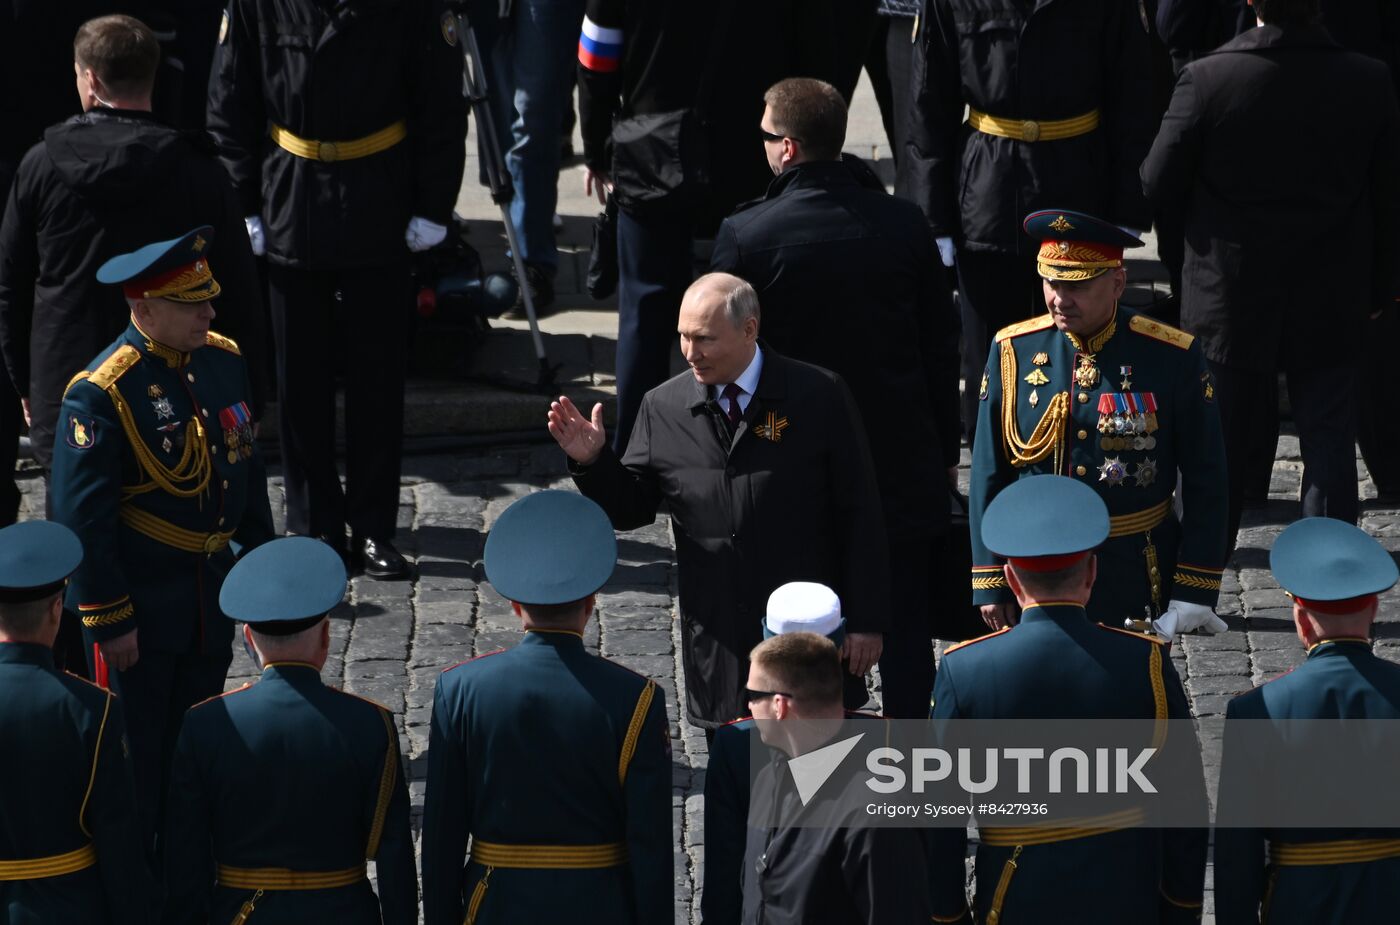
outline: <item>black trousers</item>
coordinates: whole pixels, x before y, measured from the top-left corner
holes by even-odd
[[[1367,468],[1379,494],[1393,495],[1400,494],[1400,418],[1387,408],[1384,398],[1393,388],[1393,345],[1400,342],[1400,309],[1387,308],[1378,319],[1367,322],[1366,335],[1363,339],[1356,403],[1357,415],[1357,441]]]
[[[692,249],[694,218],[690,213],[640,218],[618,211],[619,315],[615,367],[617,390],[617,419],[611,441],[616,454],[623,455],[644,394],[670,377],[671,358],[678,349],[676,329],[680,302],[693,277]]]
[[[413,299],[407,262],[390,266],[338,271],[311,271],[268,265],[269,297],[275,344],[280,436],[289,532],[341,539],[347,522],[356,538],[391,539],[396,527],[403,432],[404,382],[408,335]],[[336,373],[344,374],[346,419],[346,488],[342,491],[335,455]]]
[[[869,49],[866,66],[881,115],[883,125],[889,142],[898,177],[905,138],[905,118],[912,105],[911,76],[913,45],[912,38],[914,17],[877,16],[876,32]],[[904,188],[896,179],[896,191]]]
[[[1036,316],[1045,311],[1041,280],[1036,273],[1034,252],[1015,254],[981,251],[958,251],[957,271],[963,332],[963,422],[970,448],[975,438],[979,389],[993,337],[1004,326]]]
[[[941,559],[947,544],[947,538],[915,537],[890,535],[888,539],[892,579],[891,596],[891,629],[886,634],[879,664],[882,684],[881,696],[884,716],[903,719],[922,719],[928,717],[935,674],[935,664],[932,643],[932,616],[942,603],[934,598],[939,590],[932,578],[930,564]]]
[[[1285,371],[1290,402],[1299,436],[1303,463],[1302,490],[1303,516],[1325,516],[1355,523],[1358,515],[1354,399],[1356,370],[1348,365]],[[1257,439],[1255,423],[1258,416],[1276,412],[1276,373],[1243,370],[1211,361],[1209,366],[1215,378],[1227,460],[1229,496],[1227,535],[1232,552],[1242,512],[1252,446]]]
[[[0,504],[0,528],[15,523],[21,498],[14,476],[18,453],[18,444],[23,423],[23,415],[18,395],[4,363],[0,363],[0,468]]]
[[[109,682],[122,703],[131,755],[134,789],[143,842],[153,864],[159,861],[156,844],[163,825],[164,806],[174,748],[185,712],[193,705],[223,692],[225,680],[232,656],[230,648],[216,654],[188,653],[179,654],[142,649],[135,665],[123,672],[112,672]]]
[[[861,70],[866,64],[868,52],[876,31],[878,0],[840,0],[834,4],[834,30],[837,37],[834,86],[849,104],[858,83]]]

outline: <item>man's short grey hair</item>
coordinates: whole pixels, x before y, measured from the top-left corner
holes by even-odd
[[[736,328],[741,327],[749,318],[760,319],[760,305],[756,290],[746,280],[728,273],[714,272],[700,276],[690,287],[687,294],[712,294],[723,298],[727,318]]]

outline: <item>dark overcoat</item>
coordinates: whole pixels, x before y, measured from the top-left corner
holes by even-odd
[[[646,394],[623,460],[608,450],[590,467],[570,467],[578,488],[607,511],[616,530],[630,530],[652,523],[661,501],[667,501],[675,537],[688,713],[694,723],[713,728],[747,712],[744,697],[749,651],[760,641],[768,594],[786,582],[802,580],[825,583],[840,596],[848,632],[883,632],[889,627],[886,542],[874,469],[857,409],[844,382],[832,372],[765,350],[758,388],[731,439],[711,390],[686,371]]]
[[[931,535],[947,532],[949,507],[944,470],[958,464],[961,427],[958,399],[959,321],[929,229],[917,207],[887,194],[864,162],[844,160],[796,164],[773,181],[764,199],[746,205],[723,222],[716,240],[711,269],[736,274],[755,286],[762,307],[764,339],[786,355],[833,370],[848,383],[860,410],[877,471],[887,528]]]
[[[1197,337],[1208,360],[1252,372],[1336,364],[1336,352],[1319,346],[1318,333],[1325,330],[1327,343],[1356,344],[1368,314],[1394,304],[1400,225],[1400,111],[1385,64],[1339,47],[1321,26],[1263,26],[1249,31],[1185,68],[1141,174],[1145,191],[1156,203],[1184,202],[1186,250],[1181,298],[1183,326]],[[1327,265],[1326,273],[1299,271],[1299,257],[1313,253]],[[1315,128],[1323,124],[1349,125],[1344,141]]]

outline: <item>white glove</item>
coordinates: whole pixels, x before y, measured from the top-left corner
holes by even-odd
[[[950,236],[940,236],[936,238],[936,243],[942,263],[946,267],[951,268],[954,264],[954,260],[956,249],[953,240]]]
[[[447,232],[446,226],[440,225],[421,217],[413,217],[408,224],[405,235],[405,240],[410,251],[416,253],[427,250],[441,243],[446,238]]]
[[[264,228],[259,215],[245,217],[245,224],[252,252],[256,256],[265,256],[266,246]]]
[[[1161,617],[1153,621],[1153,629],[1162,638],[1169,642],[1179,633],[1185,633],[1200,628],[1212,635],[1228,630],[1228,625],[1207,606],[1173,600],[1169,602],[1168,607]]]

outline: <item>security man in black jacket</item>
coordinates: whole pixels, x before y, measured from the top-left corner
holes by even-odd
[[[466,127],[457,21],[441,0],[347,0],[333,4],[309,0],[230,0],[221,29],[210,89],[208,124],[234,183],[255,252],[266,254],[277,361],[280,437],[286,475],[287,527],[294,533],[322,536],[343,551],[347,521],[367,574],[377,578],[405,577],[408,564],[392,545],[398,502],[407,328],[412,302],[408,255],[443,241],[461,181]],[[347,491],[342,492],[335,461],[334,376],[342,367],[346,381]]]
[[[997,0],[925,0],[913,66],[915,99],[901,171],[902,193],[922,208],[932,226],[944,264],[951,267],[956,252],[965,338],[964,381],[976,383],[994,331],[1041,312],[1034,248],[1020,233],[1020,217],[1044,207],[1069,208],[1100,216],[1122,227],[1148,229],[1153,216],[1137,180],[1137,169],[1149,147],[1156,124],[1151,103],[1148,35],[1137,3],[1120,0],[1042,0],[1038,3]],[[977,395],[970,388],[963,398],[964,422],[971,438],[976,422]]]
[[[956,485],[961,433],[958,405],[958,321],[928,227],[916,206],[889,195],[862,160],[841,156],[847,118],[846,105],[834,86],[811,78],[789,78],[768,89],[761,128],[766,133],[761,143],[777,176],[763,199],[744,205],[720,226],[712,258],[712,270],[736,274],[754,286],[762,303],[764,340],[785,355],[835,371],[851,386],[876,466],[891,558],[893,626],[881,659],[884,716],[907,718],[926,717],[935,668],[929,644],[932,614],[971,606],[966,585],[929,579],[945,560],[950,508],[949,479]]]
[[[263,303],[256,270],[228,179],[205,136],[172,129],[151,115],[151,96],[159,54],[155,38],[145,25],[129,16],[108,16],[84,23],[75,41],[84,113],[49,128],[20,164],[0,231],[0,347],[19,394],[27,401],[34,458],[47,470],[50,466],[59,406],[69,380],[127,327],[129,310],[120,292],[96,282],[96,268],[111,257],[205,224],[214,227],[219,243],[220,327],[238,342],[248,361],[256,414],[265,395]]]

